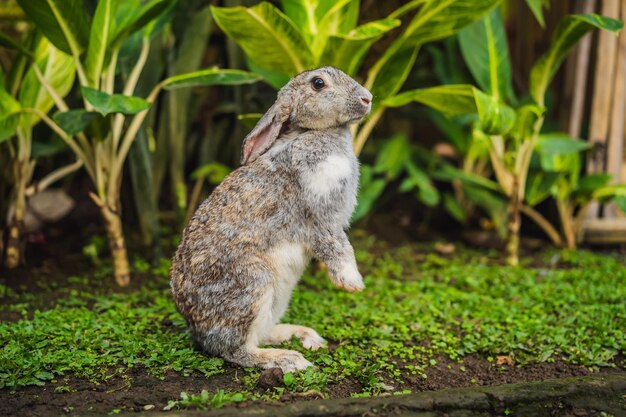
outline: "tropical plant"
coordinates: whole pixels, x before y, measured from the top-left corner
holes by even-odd
[[[150,250],[153,260],[158,260],[161,256],[160,222],[159,203],[176,208],[178,223],[182,226],[182,213],[187,205],[186,169],[189,164],[189,150],[193,145],[191,127],[203,103],[207,90],[176,89],[167,92],[161,96],[141,127],[128,155],[128,172],[134,210],[141,233],[141,240],[145,248]],[[147,96],[155,84],[163,78],[196,71],[202,68],[205,52],[213,25],[209,6],[204,0],[178,0],[173,7],[166,27],[153,38],[145,66],[150,70],[141,72],[134,95]],[[122,65],[122,77],[127,78],[132,69],[131,65]],[[170,183],[170,192],[162,196],[165,183]]]
[[[56,89],[49,84],[44,86],[60,111],[52,119],[40,111],[33,112],[52,128],[78,157],[96,188],[90,195],[99,208],[104,221],[114,265],[115,279],[120,286],[128,285],[130,280],[127,254],[121,219],[120,191],[124,162],[150,107],[162,89],[172,89],[201,85],[229,85],[254,82],[260,77],[242,71],[210,69],[174,76],[157,83],[145,99],[132,96],[148,55],[151,37],[167,18],[167,14],[173,4],[173,0],[154,0],[144,3],[139,0],[100,0],[90,18],[80,0],[69,0],[62,5],[52,0],[19,0],[18,2],[26,14],[49,41],[59,49],[72,57],[79,83],[84,107],[71,110]],[[119,72],[118,59],[127,53],[137,57],[127,78],[116,84],[116,76]],[[23,109],[13,105],[8,114],[19,114]],[[121,94],[114,94],[117,85],[121,85]]]
[[[402,134],[397,134],[383,142],[381,147],[372,166],[365,164],[361,164],[360,188],[357,207],[352,217],[352,221],[357,221],[369,213],[376,201],[390,182],[402,179],[397,190],[401,192],[412,192],[423,203],[430,208],[440,203],[441,195],[432,182],[430,172],[437,169],[441,162],[426,149],[411,144],[406,136]]]
[[[487,179],[464,176],[468,182],[476,184],[490,184],[490,188],[500,192],[507,198],[507,262],[514,265],[518,263],[519,241],[522,208],[525,201],[529,169],[533,153],[537,146],[543,125],[546,109],[545,97],[548,86],[569,51],[584,34],[595,28],[618,31],[623,27],[622,22],[596,15],[570,15],[562,19],[554,34],[551,46],[545,54],[538,59],[531,71],[529,78],[530,91],[528,99],[516,105],[512,92],[508,48],[499,10],[495,10],[468,28],[462,36],[461,46],[467,65],[481,89],[470,85],[449,85],[408,91],[386,100],[383,104],[392,107],[402,106],[409,102],[414,101],[428,105],[449,116],[468,114],[477,114],[476,135],[488,143],[490,161],[497,183]]]
[[[54,106],[53,98],[46,88],[48,86],[54,89],[59,96],[66,96],[74,82],[75,70],[71,56],[65,54],[35,32],[31,30],[26,39],[27,48],[11,39],[8,35],[0,34],[0,44],[8,48],[15,49],[17,55],[5,78],[0,68],[0,132],[0,142],[6,141],[4,145],[10,156],[10,163],[13,186],[11,195],[5,265],[9,268],[14,268],[24,262],[22,250],[24,246],[22,240],[28,197],[37,192],[42,191],[65,175],[81,167],[81,161],[59,168],[33,184],[33,175],[37,161],[37,154],[33,148],[33,128],[41,122],[41,114],[47,114]]]
[[[522,212],[535,221],[545,232],[556,246],[564,246],[575,249],[588,206],[595,201],[602,203],[614,202],[626,212],[626,184],[611,184],[612,177],[607,174],[592,174],[580,176],[584,151],[591,147],[587,142],[561,134],[539,134],[530,167]],[[555,227],[538,211],[533,208],[550,196],[554,198],[558,213],[560,228]]]
[[[276,88],[281,87],[292,76],[304,70],[324,65],[333,65],[353,76],[362,72],[362,64],[372,45],[384,35],[401,26],[402,31],[368,70],[364,86],[372,91],[374,97],[372,113],[354,135],[354,147],[357,155],[385,111],[384,100],[398,93],[407,79],[422,45],[451,36],[496,6],[501,0],[411,0],[385,18],[357,26],[360,4],[359,0],[282,0],[283,13],[270,3],[262,2],[252,7],[212,7],[215,21],[226,34],[241,46],[247,56],[250,69],[260,74]]]
[[[171,206],[175,208],[180,224],[184,218],[188,200],[186,169],[188,164],[186,153],[189,143],[188,138],[192,124],[203,103],[191,89],[178,89],[167,92],[163,97],[161,111],[153,113],[155,117],[145,126],[151,126],[155,139],[155,147],[152,170],[153,174],[153,186],[157,200],[162,192],[165,178],[169,176]],[[168,77],[195,71],[201,68],[213,24],[212,14],[208,2],[201,0],[189,0],[182,2],[178,1],[171,23],[171,30],[165,31],[162,36],[163,49],[167,48],[167,53],[162,63],[162,72]],[[147,79],[145,84],[152,85]],[[154,73],[159,70],[153,67]]]

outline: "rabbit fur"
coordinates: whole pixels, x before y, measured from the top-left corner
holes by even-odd
[[[324,345],[324,339],[312,329],[302,326],[278,324],[288,305],[293,290],[311,257],[324,261],[333,284],[348,291],[360,291],[364,285],[345,231],[355,206],[358,183],[358,162],[353,150],[349,125],[362,119],[371,109],[372,94],[343,72],[333,67],[324,67],[298,74],[278,92],[276,101],[244,141],[241,167],[230,174],[199,207],[183,232],[181,242],[174,256],[170,273],[172,293],[179,310],[186,320],[192,337],[207,354],[220,356],[243,367],[280,368],[285,372],[300,370],[312,365],[299,352],[281,349],[258,348],[259,344],[278,344],[296,335],[306,348],[316,349]]]

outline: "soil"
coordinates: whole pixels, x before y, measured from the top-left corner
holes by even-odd
[[[241,368],[226,364],[224,373],[207,378],[199,374],[186,376],[170,371],[163,380],[153,376],[141,367],[133,368],[103,383],[97,384],[70,376],[49,383],[41,387],[33,386],[12,390],[6,389],[0,390],[0,416],[49,417],[61,415],[107,414],[128,411],[163,410],[170,400],[180,399],[180,392],[197,393],[206,390],[212,393],[219,389],[236,391],[244,388],[240,381]],[[462,364],[443,357],[438,357],[436,365],[426,369],[427,378],[417,375],[403,375],[401,387],[396,382],[388,381],[395,389],[416,392],[440,390],[445,388],[487,386],[569,377],[625,373],[626,357],[616,359],[617,368],[602,368],[592,372],[587,368],[563,362],[528,364],[523,367],[516,366],[505,357],[492,361],[478,355],[464,357]],[[29,267],[10,271],[0,271],[2,282],[16,292],[33,292],[39,296],[37,308],[42,309],[52,306],[60,295],[55,289],[66,287],[67,277],[80,274],[92,267],[81,252],[88,236],[101,230],[65,224],[47,231],[48,244],[31,244],[28,251]],[[333,399],[350,397],[352,393],[362,391],[358,381],[347,379],[340,383],[327,385],[327,397]],[[256,389],[259,394],[282,384],[282,378],[277,369],[263,374]],[[286,393],[276,404],[320,399],[320,393],[312,391],[298,394]],[[141,287],[150,277],[135,273],[129,291]],[[268,402],[259,400],[228,406],[235,407],[266,406]],[[19,319],[19,315],[1,312],[0,321],[11,321]],[[95,284],[100,290],[114,287],[110,282],[89,283],[91,290]],[[71,286],[82,286],[73,282]]]
[[[0,416],[47,417],[62,415],[107,414],[118,410],[129,411],[162,410],[170,400],[179,398],[181,392],[198,393],[204,390],[211,392],[221,389],[234,391],[243,388],[236,381],[240,368],[225,365],[225,373],[208,378],[196,374],[186,377],[174,372],[168,373],[162,381],[140,368],[135,368],[102,384],[94,384],[84,380],[70,377],[39,387],[27,387],[14,391],[0,390]],[[487,386],[576,376],[603,375],[625,371],[609,368],[592,373],[586,368],[562,362],[533,364],[522,367],[493,364],[477,355],[465,357],[462,364],[440,357],[436,366],[428,369],[426,379],[419,376],[405,376],[402,388],[415,392],[430,391],[456,387]],[[346,380],[340,384],[327,386],[330,399],[350,397],[351,393],[359,391],[360,384],[353,380]],[[320,399],[319,393],[285,394],[279,403]],[[245,407],[267,405],[261,401],[250,401],[233,407]],[[460,370],[461,365],[465,367],[465,372]],[[258,388],[259,394],[265,390]]]

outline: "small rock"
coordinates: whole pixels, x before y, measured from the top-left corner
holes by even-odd
[[[267,389],[284,385],[283,378],[283,371],[279,368],[272,368],[262,371],[258,381],[258,386],[263,389]]]
[[[444,243],[438,242],[440,243],[436,243],[434,248],[436,252],[437,252],[442,255],[450,255],[454,253],[456,248],[454,244],[450,243]]]
[[[151,404],[148,404],[143,406],[143,410],[147,411],[151,410],[155,408],[155,405]]]

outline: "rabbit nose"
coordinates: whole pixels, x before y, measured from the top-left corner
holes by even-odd
[[[361,100],[363,104],[368,105],[371,103],[371,99],[372,98],[368,97],[361,96],[360,99]]]

